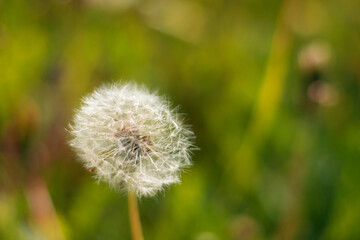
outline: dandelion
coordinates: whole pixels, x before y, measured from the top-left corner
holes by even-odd
[[[108,182],[112,188],[129,192],[129,209],[132,231],[134,239],[143,239],[137,206],[136,196],[153,196],[165,186],[178,182],[181,170],[191,165],[190,157],[193,146],[192,141],[195,135],[183,122],[180,114],[170,106],[169,102],[164,99],[135,84],[114,85],[104,85],[83,99],[81,107],[77,110],[72,124],[69,129],[71,136],[70,145],[77,153],[82,163],[98,180]]]
[[[179,181],[180,170],[191,165],[190,156],[192,146],[193,133],[188,127],[184,125],[180,116],[176,110],[171,109],[169,102],[145,89],[134,84],[115,84],[102,86],[91,94],[83,99],[83,104],[77,111],[70,129],[72,138],[70,144],[77,153],[84,166],[95,175],[98,180],[108,182],[112,188],[133,192],[140,196],[152,196],[165,186]]]

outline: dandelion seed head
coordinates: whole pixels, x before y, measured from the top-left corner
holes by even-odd
[[[183,122],[176,110],[172,109],[168,101],[161,97],[135,84],[114,84],[102,86],[83,99],[81,107],[77,110],[72,123],[69,128],[71,136],[70,145],[75,150],[84,166],[100,181],[105,181],[112,187],[116,189],[136,192],[138,196],[150,196],[154,195],[165,186],[178,182],[181,170],[191,165],[191,150],[193,146],[194,134]]]

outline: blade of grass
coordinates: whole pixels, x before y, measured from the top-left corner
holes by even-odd
[[[251,188],[256,178],[257,160],[256,153],[256,149],[260,147],[266,138],[274,118],[278,110],[279,104],[285,84],[285,79],[288,65],[292,42],[292,34],[289,25],[291,14],[294,8],[294,1],[290,0],[285,0],[283,3],[277,19],[276,27],[274,33],[264,77],[260,86],[258,95],[255,106],[243,139],[242,143],[235,154],[235,156],[228,166],[228,170],[234,175],[238,185],[244,188]]]

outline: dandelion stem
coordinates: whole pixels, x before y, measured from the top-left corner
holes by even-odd
[[[143,240],[142,230],[141,225],[138,208],[137,199],[136,195],[131,191],[128,192],[129,215],[131,228],[132,236],[133,240]]]

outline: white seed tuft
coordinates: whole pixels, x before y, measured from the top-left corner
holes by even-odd
[[[190,158],[194,134],[188,127],[184,125],[178,113],[172,109],[166,100],[134,84],[114,84],[102,86],[84,99],[81,107],[77,111],[69,130],[71,134],[70,145],[77,153],[81,161],[90,172],[94,172],[97,179],[107,182],[116,189],[136,192],[138,196],[151,196],[168,184],[179,182],[180,170],[191,165]]]

